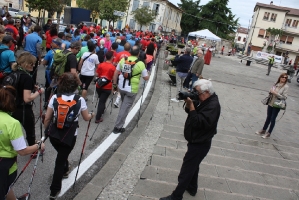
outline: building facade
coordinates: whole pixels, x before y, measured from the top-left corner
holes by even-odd
[[[181,32],[180,22],[182,17],[182,10],[181,10],[176,6],[167,0],[130,0],[130,4],[125,16],[120,20],[116,23],[116,28],[120,29],[125,27],[127,24],[131,29],[135,30],[139,30],[140,29],[140,25],[135,21],[133,15],[130,13],[138,8],[145,6],[157,13],[155,14],[157,15],[154,21],[148,26],[147,27],[143,26],[142,29],[143,31],[147,30],[155,32],[161,31],[164,32],[171,32],[171,30],[175,29],[177,34],[180,34]]]
[[[281,29],[281,36],[275,38],[276,42],[274,52],[276,55],[283,56],[287,53],[289,58],[294,62],[298,64],[299,62],[299,13],[299,9],[277,6],[272,3],[268,4],[257,3],[254,9],[254,13],[247,40],[246,47],[247,49],[248,44],[252,42],[252,50],[257,51],[262,51],[264,44],[269,43],[269,35],[266,30],[269,28]]]
[[[24,0],[0,0],[0,4],[1,8],[3,6],[7,6],[8,8],[21,9],[22,9],[23,1]]]
[[[236,45],[240,48],[243,48],[244,45],[248,36],[248,29],[243,27],[239,27],[237,30],[237,31],[235,35],[235,40],[234,40]]]

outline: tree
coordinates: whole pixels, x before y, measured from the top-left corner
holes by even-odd
[[[182,29],[182,34],[186,35],[190,32],[198,30],[199,26],[199,22],[198,24],[199,19],[197,17],[200,11],[201,10],[199,5],[200,1],[201,0],[197,0],[194,2],[191,0],[181,0],[181,4],[178,4],[179,8],[183,10],[184,12],[181,19],[180,25]],[[189,14],[186,14],[187,13]]]
[[[133,11],[130,13],[134,16],[133,17],[137,22],[140,26],[140,30],[142,30],[142,26],[146,26],[148,25],[155,20],[156,16],[156,13],[152,11],[149,7],[144,6],[140,8],[138,8],[134,11]]]
[[[232,39],[232,35],[231,37],[230,34],[234,33],[238,25],[238,20],[240,19],[235,19],[235,15],[232,14],[231,9],[227,7],[228,1],[230,0],[211,0],[210,2],[205,5],[204,4],[201,8],[201,12],[199,14],[200,19],[199,22],[199,29],[208,29],[215,34],[220,37],[226,39]]]
[[[263,50],[265,50],[269,53],[273,53],[276,46],[280,41],[278,38],[282,35],[282,31],[281,29],[271,28],[269,27],[266,31],[268,38],[268,42],[264,42],[263,46],[264,46]]]

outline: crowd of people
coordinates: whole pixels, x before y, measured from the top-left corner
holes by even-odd
[[[103,115],[108,97],[115,94],[117,97],[113,105],[120,110],[114,126],[113,133],[118,134],[125,131],[124,124],[129,111],[137,95],[141,78],[145,81],[149,80],[151,68],[154,63],[163,39],[162,35],[146,31],[115,30],[105,27],[95,26],[87,27],[82,23],[77,26],[67,26],[63,32],[59,32],[56,24],[53,24],[50,18],[43,27],[33,24],[29,16],[24,16],[20,19],[13,20],[7,13],[6,19],[0,22],[0,85],[0,113],[1,117],[0,128],[3,134],[0,134],[0,170],[1,174],[0,187],[0,199],[14,200],[27,198],[24,196],[16,198],[11,187],[17,175],[17,168],[16,159],[17,155],[26,155],[31,154],[31,159],[37,159],[37,150],[41,156],[45,148],[43,141],[37,141],[35,130],[35,116],[33,110],[34,101],[43,104],[39,117],[40,123],[43,123],[44,133],[57,152],[53,177],[50,189],[50,199],[56,199],[61,189],[62,178],[67,178],[70,171],[68,157],[76,143],[79,114],[86,121],[90,121],[95,116],[94,123],[100,123],[104,120]],[[94,82],[98,99],[96,114],[88,112],[87,104],[89,87]],[[44,86],[37,84],[37,72],[44,69],[40,66],[45,66]],[[20,48],[23,52],[16,58],[16,53]],[[27,146],[22,131],[22,125],[25,131]],[[44,109],[46,114],[42,115]]]

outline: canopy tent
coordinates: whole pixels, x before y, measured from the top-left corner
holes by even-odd
[[[202,38],[210,40],[221,41],[221,38],[220,38],[211,32],[207,29],[203,29],[203,30],[193,32],[189,32],[188,37],[191,36],[195,37]]]

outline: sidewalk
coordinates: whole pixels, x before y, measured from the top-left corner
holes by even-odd
[[[265,69],[254,66],[249,69],[231,59],[213,57],[211,66],[205,66],[203,74],[205,78],[212,78],[214,89],[219,97],[222,109],[218,127],[218,131],[213,140],[211,150],[200,166],[199,179],[199,191],[194,198],[185,192],[184,199],[213,200],[240,200],[259,199],[294,200],[299,198],[299,162],[298,107],[298,86],[294,83],[290,84],[290,97],[286,114],[277,124],[270,139],[266,140],[253,133],[262,128],[266,115],[266,107],[259,102],[265,97],[269,88],[279,75],[278,71],[273,71],[269,77],[264,75]],[[170,86],[168,75],[162,69],[164,55],[160,54],[157,80],[154,93],[148,107],[143,115],[139,124],[127,138],[97,175],[93,179],[78,195],[75,200],[113,199],[117,200],[124,199],[136,200],[155,199],[169,195],[175,188],[183,157],[186,151],[186,142],[183,135],[184,123],[187,115],[182,108],[183,103],[173,103],[169,100],[176,95],[176,87]]]

